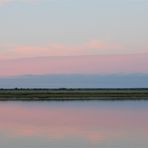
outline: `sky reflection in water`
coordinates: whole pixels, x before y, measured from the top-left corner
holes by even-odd
[[[7,148],[46,148],[50,147],[55,148],[96,148],[100,146],[102,148],[123,148],[127,147],[134,148],[148,148],[148,101],[140,101],[130,102],[132,101],[114,102],[93,101],[91,102],[0,102],[0,146]]]

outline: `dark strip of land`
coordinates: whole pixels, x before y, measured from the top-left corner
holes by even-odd
[[[11,101],[15,100],[29,101],[48,100],[50,101],[55,100],[79,100],[148,100],[148,88],[130,89],[67,89],[63,88],[59,89],[19,89],[15,88],[17,89],[0,89],[0,101]]]

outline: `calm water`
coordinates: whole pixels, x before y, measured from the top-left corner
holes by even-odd
[[[148,148],[148,101],[140,101],[106,102],[101,101],[83,102],[76,102],[0,102],[0,147],[7,148]]]

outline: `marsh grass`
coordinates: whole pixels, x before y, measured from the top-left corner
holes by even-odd
[[[66,88],[58,89],[19,89],[15,88],[17,89],[0,89],[0,99],[1,101],[18,100],[36,101],[45,100],[55,100],[59,101],[70,100],[148,100],[148,90],[147,88],[133,89],[64,89]]]

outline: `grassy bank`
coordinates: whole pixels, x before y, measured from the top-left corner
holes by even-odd
[[[142,89],[0,89],[0,99],[1,101],[23,100],[33,101],[40,100],[148,100],[148,89],[144,88],[140,88]]]

